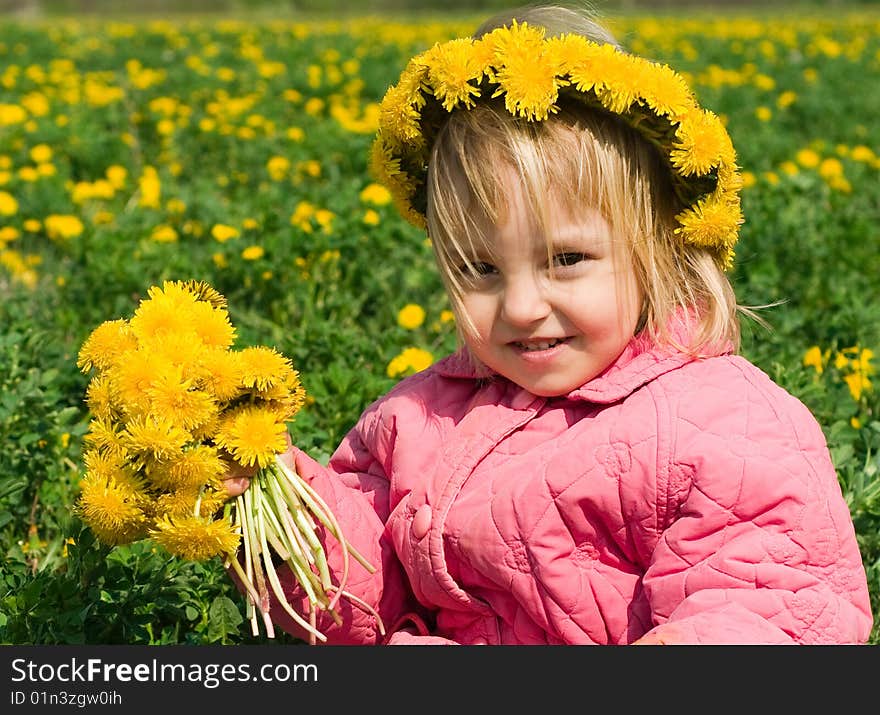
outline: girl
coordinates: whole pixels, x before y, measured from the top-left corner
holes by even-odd
[[[668,68],[622,52],[602,29],[570,9],[543,7],[487,22],[474,37],[440,44],[413,59],[385,98],[372,160],[406,218],[427,228],[458,321],[461,350],[402,382],[366,410],[325,467],[293,446],[285,456],[330,505],[348,539],[377,569],[372,575],[354,563],[346,589],[376,609],[387,629],[383,637],[374,616],[342,599],[338,624],[320,612],[316,626],[334,644],[400,644],[863,643],[872,625],[866,579],[851,520],[820,428],[805,406],[740,356],[736,301],[726,275],[741,220],[734,149],[718,117],[700,108],[681,77]],[[272,618],[290,633],[306,637],[279,607]],[[288,572],[288,601],[304,609],[305,599]],[[247,474],[230,474],[231,495],[247,487]],[[339,545],[327,540],[328,559],[340,567]]]

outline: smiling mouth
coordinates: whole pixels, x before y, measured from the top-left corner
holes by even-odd
[[[518,349],[528,352],[542,351],[550,349],[567,341],[568,338],[555,338],[557,339],[536,340],[532,340],[524,342],[516,341],[512,343]]]

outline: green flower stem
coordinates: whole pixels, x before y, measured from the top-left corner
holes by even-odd
[[[257,591],[261,597],[258,604],[261,611],[265,613],[269,611],[269,596],[264,575],[264,569],[260,568],[257,560],[261,552],[260,545],[258,539],[260,519],[259,480],[253,480],[252,487],[244,492],[245,512],[248,516],[249,527],[245,535],[251,542],[251,547],[254,558],[254,573]]]
[[[311,642],[315,639],[326,641],[326,637],[322,634],[312,625],[301,617],[290,605],[284,593],[273,564],[266,536],[266,521],[264,517],[269,511],[263,507],[269,506],[263,495],[262,478],[254,480],[249,490],[255,490],[254,501],[257,515],[256,522],[256,530],[261,550],[263,569],[271,587],[278,601],[284,610],[302,627],[310,634]],[[266,609],[268,612],[268,602]]]
[[[282,461],[276,460],[287,478],[285,482],[294,488],[307,507],[330,531],[333,536],[346,544],[348,552],[370,573],[374,573],[376,569],[357,550],[352,544],[341,538],[342,532],[331,510],[316,492],[312,489],[310,485],[293,473],[289,469]]]
[[[322,600],[315,590],[316,585],[320,588],[321,584],[315,584],[316,580],[313,573],[309,567],[305,556],[295,544],[291,543],[292,535],[287,525],[282,526],[279,522],[279,515],[284,515],[284,506],[280,507],[273,497],[273,487],[277,489],[270,475],[266,475],[268,488],[266,493],[270,502],[265,512],[270,529],[266,533],[282,548],[274,547],[276,551],[293,571],[300,585],[305,591],[310,602],[315,605],[321,604]],[[286,521],[282,516],[280,521]],[[285,551],[288,556],[283,556]],[[322,599],[325,604],[327,599]],[[281,542],[287,542],[284,546]]]
[[[349,572],[349,557],[353,556],[371,573],[376,571],[345,538],[331,510],[315,491],[294,471],[287,467],[277,455],[273,462],[259,470],[247,490],[236,498],[232,516],[234,525],[240,529],[244,560],[244,568],[236,555],[230,555],[227,564],[235,571],[248,596],[248,614],[255,636],[258,632],[258,612],[262,617],[269,638],[274,637],[274,630],[270,615],[270,589],[283,609],[309,636],[309,643],[326,642],[326,636],[317,629],[317,617],[319,610],[328,613],[338,625],[343,621],[335,607],[343,596],[376,619],[381,633],[386,631],[377,612],[364,601],[345,590]],[[272,557],[278,556],[288,567],[306,596],[308,607],[307,620],[293,608],[285,594]],[[338,584],[333,583],[325,551],[317,532],[320,523],[341,544],[343,561]]]

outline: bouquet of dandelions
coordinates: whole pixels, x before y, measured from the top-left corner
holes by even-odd
[[[236,332],[230,321],[224,297],[204,281],[169,281],[151,288],[130,319],[105,321],[90,334],[78,353],[77,366],[91,376],[85,395],[91,418],[83,449],[84,474],[75,510],[101,542],[112,546],[150,538],[175,556],[194,561],[221,556],[246,590],[248,614],[254,636],[262,619],[268,637],[275,637],[269,610],[271,589],[282,608],[309,634],[309,643],[327,640],[315,626],[317,610],[325,610],[339,623],[336,607],[341,596],[374,615],[382,628],[377,612],[345,590],[350,555],[372,573],[373,569],[345,538],[331,511],[314,490],[278,457],[287,447],[287,424],[302,406],[306,394],[290,361],[272,348],[260,346],[232,349]],[[295,612],[283,592],[272,558],[286,562],[308,599],[306,616]],[[230,501],[222,483],[230,459],[258,469],[247,491]],[[344,560],[337,584],[332,582],[319,534],[322,529],[339,541]]]

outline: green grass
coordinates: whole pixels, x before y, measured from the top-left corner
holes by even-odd
[[[405,347],[422,347],[438,357],[455,346],[453,330],[439,319],[448,306],[423,236],[399,219],[390,206],[369,206],[361,199],[372,132],[343,127],[328,108],[339,104],[359,115],[382,95],[410,55],[435,41],[472,28],[470,20],[435,22],[423,27],[383,22],[222,22],[206,19],[138,23],[90,19],[0,24],[0,189],[16,199],[14,212],[0,193],[0,541],[5,558],[0,570],[0,643],[265,643],[243,624],[243,604],[218,562],[196,564],[171,561],[148,542],[111,549],[98,545],[71,512],[80,474],[87,377],[76,369],[76,353],[89,332],[105,320],[130,315],[150,286],[177,279],[206,279],[227,297],[239,345],[270,344],[292,358],[313,401],[290,426],[296,444],[324,460],[367,404],[394,384],[385,367]],[[854,369],[844,350],[857,347],[868,370],[876,364],[864,350],[880,351],[878,220],[880,216],[880,147],[870,133],[880,110],[880,23],[876,14],[749,19],[740,12],[732,20],[666,15],[662,20],[627,16],[613,26],[631,47],[686,72],[704,103],[725,116],[749,180],[743,196],[746,217],[732,278],[743,304],[782,303],[763,312],[773,330],[746,325],[743,352],[813,410],[826,433],[862,548],[875,614],[880,614],[880,425],[876,387],[867,387],[856,398],[845,381]],[[116,165],[127,169],[127,179],[106,198],[74,200]],[[147,166],[157,170],[162,192],[157,206],[142,206],[138,181]],[[47,217],[54,214],[78,217],[83,231],[67,239],[49,236]],[[412,331],[398,326],[395,315],[408,302],[425,307],[426,323]],[[333,213],[331,222],[291,225],[290,217],[304,204]],[[802,362],[812,346],[827,356],[822,373]],[[266,168],[271,157],[288,158],[290,169],[278,180]],[[211,233],[218,223],[235,228],[239,235],[221,243]],[[153,240],[157,225],[175,230],[175,243]],[[256,261],[241,257],[254,244],[266,250]],[[363,223],[367,209],[378,212],[378,226]],[[16,121],[14,107],[24,106],[25,121]]]

